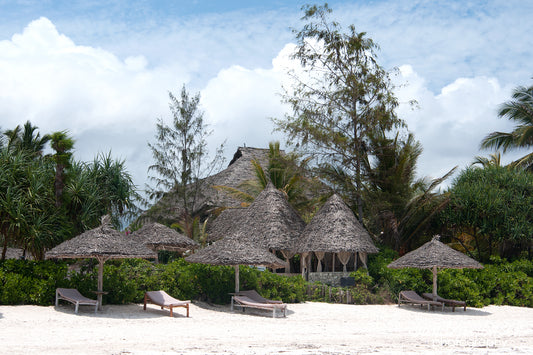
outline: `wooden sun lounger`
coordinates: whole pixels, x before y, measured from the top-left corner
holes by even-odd
[[[260,295],[254,290],[250,290],[246,291],[241,291],[232,295],[231,302],[231,310],[234,310],[234,305],[242,307],[243,313],[246,307],[267,310],[272,310],[272,314],[274,319],[276,316],[276,310],[282,311],[284,318],[286,315],[286,311],[287,305],[281,301],[271,300],[265,298]]]
[[[428,310],[430,310],[431,306],[435,306],[440,307],[444,310],[444,304],[440,302],[429,300],[427,300],[423,298],[415,292],[413,291],[402,291],[399,293],[398,302],[398,307],[402,303],[414,304],[418,304],[422,306],[426,305],[428,306]]]
[[[452,312],[456,311],[455,310],[455,307],[464,307],[464,311],[466,311],[466,302],[457,300],[447,299],[441,297],[437,295],[436,300],[437,301],[443,303],[445,306],[452,307]],[[433,294],[431,293],[423,293],[422,296],[427,299],[429,300],[433,300]]]
[[[144,299],[144,310],[146,310],[146,306],[148,302],[155,304],[161,307],[161,309],[166,308],[170,309],[170,317],[173,317],[173,307],[182,307],[186,308],[186,316],[189,317],[189,305],[191,301],[189,300],[184,301],[176,299],[167,294],[166,292],[161,290],[162,291],[151,291],[145,292]]]
[[[78,312],[79,305],[94,305],[96,314],[98,307],[98,301],[96,300],[90,299],[82,295],[77,289],[63,288],[56,288],[56,296],[55,305],[57,308],[59,300],[64,300],[73,303],[75,306],[75,313],[79,313]]]

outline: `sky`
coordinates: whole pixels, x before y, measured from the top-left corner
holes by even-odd
[[[289,58],[295,43],[293,31],[303,27],[301,7],[308,1],[255,0],[135,1],[102,1],[0,0],[0,130],[11,129],[29,120],[42,134],[65,130],[75,139],[75,160],[90,161],[99,153],[111,153],[114,158],[123,160],[141,190],[147,181],[147,168],[154,162],[147,144],[155,141],[155,127],[158,119],[171,123],[168,92],[178,95],[183,84],[191,94],[200,93],[204,119],[213,132],[208,141],[211,152],[225,140],[227,163],[239,146],[267,148],[269,142],[279,140],[285,148],[285,136],[273,129],[272,117],[282,117],[289,110],[280,103],[281,84],[286,78],[286,69],[294,65]],[[358,32],[364,32],[379,45],[378,62],[386,69],[394,72],[395,92],[401,103],[397,112],[423,147],[417,170],[419,177],[440,177],[456,165],[460,170],[470,165],[476,156],[488,156],[492,151],[479,151],[480,140],[492,131],[512,131],[512,123],[497,116],[498,106],[511,98],[512,90],[520,85],[533,86],[533,1],[511,0],[432,1],[401,0],[346,1],[337,0],[327,2],[333,10],[331,17],[345,28],[353,24]],[[510,161],[524,152],[504,154],[504,162]],[[410,100],[418,101],[415,107],[407,105]]]

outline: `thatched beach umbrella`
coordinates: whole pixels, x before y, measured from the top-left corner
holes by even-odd
[[[239,293],[239,265],[249,265],[262,266],[276,268],[284,266],[284,262],[264,248],[259,248],[250,243],[246,243],[231,236],[217,241],[215,243],[197,251],[196,253],[185,258],[186,261],[193,263],[199,263],[215,265],[229,265],[235,267],[235,290]]]
[[[334,194],[324,204],[305,228],[294,244],[294,252],[302,254],[302,262],[305,262],[306,256],[313,251],[319,260],[318,271],[321,271],[321,260],[326,252],[336,253],[344,267],[344,271],[346,271],[346,265],[352,253],[377,253],[379,250],[373,243],[370,235],[357,219],[353,212],[344,202],[340,196]]]
[[[46,253],[46,259],[57,258],[96,258],[99,263],[98,275],[97,296],[100,310],[102,306],[103,282],[103,266],[105,261],[109,259],[126,258],[156,258],[156,253],[146,247],[142,244],[112,228],[111,224],[111,220],[109,216],[102,216],[102,225],[94,229],[85,232],[77,236],[58,245]]]
[[[453,268],[457,269],[464,268],[475,268],[479,269],[484,267],[480,263],[461,252],[451,248],[439,241],[440,236],[436,235],[431,240],[420,247],[408,253],[389,264],[388,267],[395,269],[409,267],[423,269],[432,269],[433,277],[433,297],[436,301],[437,293],[437,268]]]
[[[199,248],[199,244],[195,241],[181,233],[164,225],[157,223],[149,223],[144,225],[139,229],[131,234],[131,236],[151,249],[155,251],[163,250],[174,251],[182,253],[188,250]]]

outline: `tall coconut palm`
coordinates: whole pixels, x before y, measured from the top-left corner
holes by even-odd
[[[74,140],[68,136],[64,130],[60,132],[54,132],[51,136],[51,147],[57,152],[51,157],[56,164],[55,179],[54,183],[55,193],[55,203],[56,207],[60,207],[62,204],[62,198],[65,181],[64,170],[70,166],[70,160],[72,156],[72,152],[71,151],[74,145]]]
[[[23,150],[32,154],[36,157],[41,156],[45,146],[51,139],[49,135],[45,135],[41,137],[39,132],[35,132],[38,130],[38,126],[33,126],[29,120],[24,125],[23,130],[19,125],[14,129],[5,131],[4,134],[7,138],[7,145],[8,149]]]
[[[517,124],[512,132],[493,132],[486,136],[481,143],[481,149],[502,149],[504,153],[509,150],[533,148],[533,86],[528,87],[518,86],[514,91],[512,96],[513,100],[503,103],[500,107],[498,114],[499,117],[505,117]],[[511,166],[522,167],[533,172],[533,151],[523,157],[511,163]]]

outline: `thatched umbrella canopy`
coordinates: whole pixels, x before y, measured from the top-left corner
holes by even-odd
[[[213,244],[197,251],[196,253],[185,258],[186,262],[199,263],[215,265],[230,265],[235,267],[235,286],[236,292],[239,292],[239,265],[258,265],[275,268],[284,267],[284,262],[264,248],[259,248],[250,243],[244,243],[241,241],[231,236],[217,241]]]
[[[77,236],[58,245],[46,253],[46,259],[57,258],[95,258],[99,261],[97,293],[100,310],[102,305],[103,283],[103,265],[105,261],[109,259],[126,258],[155,258],[156,254],[142,244],[112,228],[111,224],[111,220],[109,216],[102,216],[102,225],[94,229],[85,232]]]
[[[151,249],[155,251],[162,250],[181,252],[181,253],[185,251],[198,248],[199,244],[195,241],[173,229],[158,223],[147,223],[139,229],[131,234],[131,236]]]
[[[437,268],[454,268],[458,269],[463,268],[483,268],[482,264],[471,258],[461,252],[451,248],[439,241],[440,236],[436,235],[431,240],[415,250],[408,253],[389,264],[388,267],[395,269],[409,267],[423,269],[432,269],[433,275],[433,296],[436,300],[437,292]]]
[[[305,228],[298,239],[294,244],[294,252],[303,254],[313,252],[319,256],[326,252],[337,253],[345,269],[351,253],[377,253],[379,250],[373,243],[370,235],[357,219],[352,210],[347,206],[339,195],[334,194],[324,204]]]

